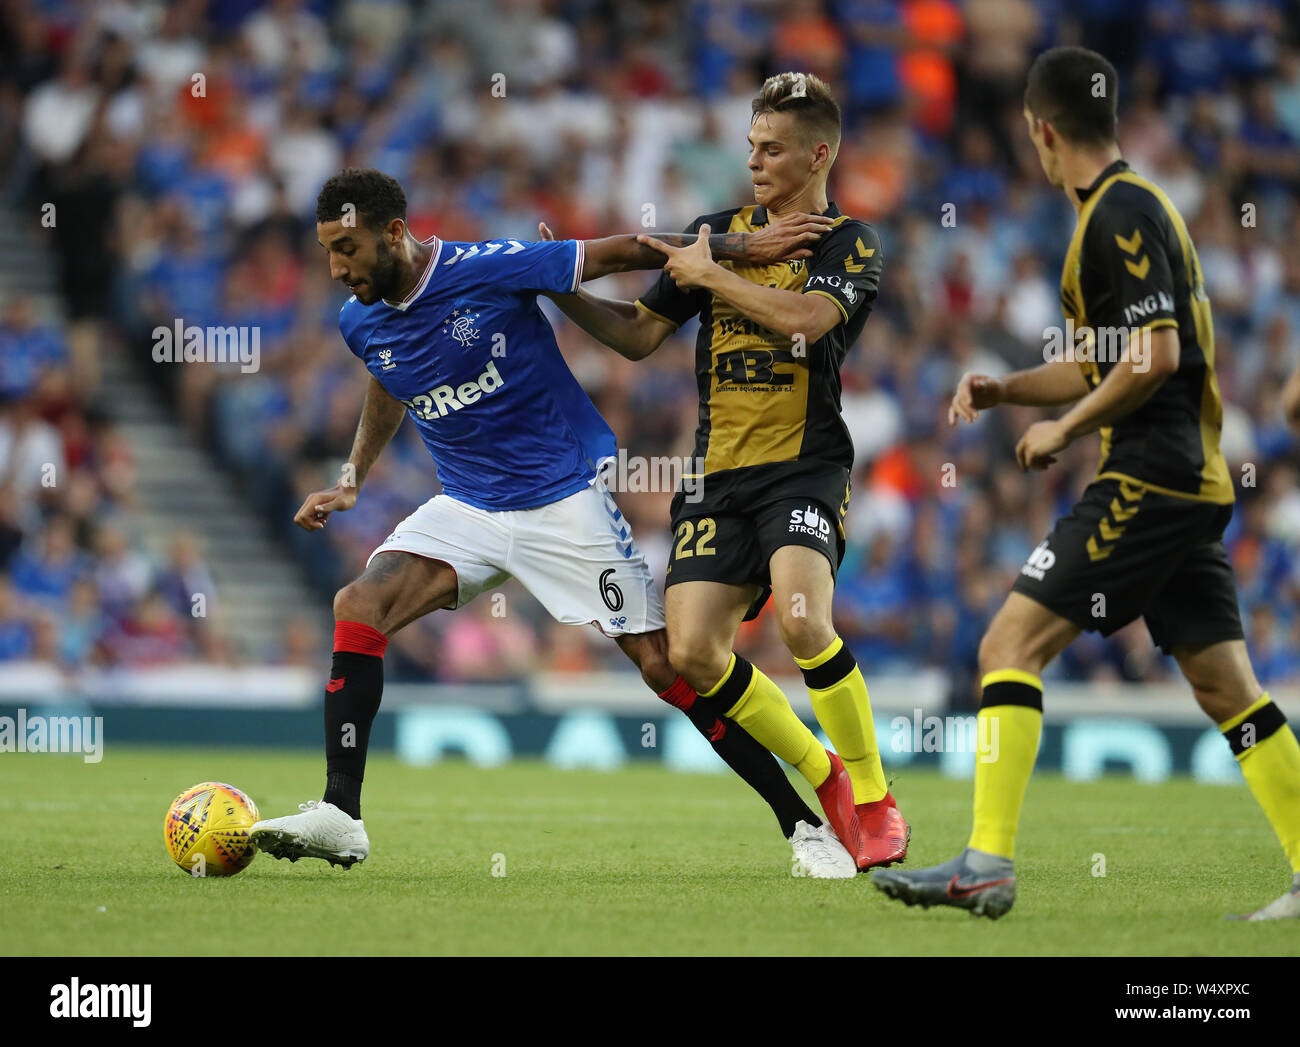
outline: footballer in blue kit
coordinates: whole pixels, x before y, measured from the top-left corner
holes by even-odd
[[[403,404],[435,462],[444,494],[487,511],[530,509],[557,501],[590,485],[600,461],[617,455],[615,437],[568,368],[535,298],[540,291],[572,292],[580,285],[585,250],[582,241],[529,242],[506,240],[475,244],[444,242],[435,237],[423,243],[431,252],[418,284],[403,301],[383,307],[367,306],[354,295],[342,308],[338,325],[349,347],[392,397]]]
[[[300,805],[300,814],[257,822],[251,833],[258,848],[278,858],[316,857],[349,868],[370,853],[359,804],[371,726],[381,701],[384,651],[392,634],[427,613],[461,606],[513,576],[561,623],[595,626],[617,643],[659,697],[683,711],[724,760],[769,803],[794,851],[793,874],[823,878],[851,878],[857,865],[828,826],[804,803],[773,756],[736,723],[713,716],[669,663],[662,599],[628,525],[598,471],[617,451],[616,438],[571,372],[537,303],[538,294],[573,294],[582,282],[615,272],[661,268],[663,255],[631,234],[586,241],[523,242],[509,238],[472,243],[415,238],[406,226],[406,194],[394,179],[376,170],[346,170],[327,181],[317,199],[317,232],[333,276],[353,292],[339,313],[340,332],[371,375],[352,451],[336,486],[309,495],[294,520],[308,532],[324,528],[331,513],[353,508],[372,464],[409,415],[435,462],[442,492],[414,510],[370,556],[363,574],[336,593],[333,659],[324,698],[327,777],[323,798]],[[816,216],[797,215],[759,231],[718,234],[709,240],[714,256],[759,264],[806,256],[826,226]]]

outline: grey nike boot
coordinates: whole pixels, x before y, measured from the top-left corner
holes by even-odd
[[[945,905],[969,910],[974,914],[996,919],[1011,909],[1015,898],[1015,874],[1012,860],[967,847],[960,855],[941,865],[913,870],[878,870],[872,873],[872,883],[884,893],[909,905],[919,904],[927,908],[934,905]]]

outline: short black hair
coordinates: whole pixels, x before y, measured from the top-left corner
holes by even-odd
[[[318,194],[316,210],[316,222],[321,223],[339,220],[349,206],[370,229],[382,230],[394,219],[406,220],[407,202],[403,189],[394,178],[375,169],[345,169],[327,180]]]
[[[1062,46],[1045,51],[1036,58],[1029,69],[1024,99],[1025,105],[1034,116],[1049,123],[1067,141],[1081,145],[1109,144],[1116,140],[1118,78],[1115,68],[1105,57],[1093,51],[1077,46]]]

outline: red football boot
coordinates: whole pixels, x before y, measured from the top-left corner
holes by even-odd
[[[887,793],[881,800],[857,805],[855,809],[860,827],[860,846],[856,854],[859,870],[886,866],[905,860],[910,836],[910,827],[898,810],[892,794]]]
[[[838,755],[827,750],[832,769],[826,780],[815,791],[832,829],[845,848],[857,861],[859,868],[863,868],[860,844],[859,818],[855,808],[852,782]]]

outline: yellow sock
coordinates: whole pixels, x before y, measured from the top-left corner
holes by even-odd
[[[1265,693],[1246,710],[1219,725],[1232,748],[1247,783],[1280,840],[1293,873],[1300,873],[1300,745],[1280,710]]]
[[[727,671],[715,687],[699,697],[706,699],[717,699],[726,716],[736,722],[769,751],[796,768],[814,788],[824,782],[830,773],[830,762],[825,749],[794,712],[785,696],[773,682],[747,661],[733,653]]]
[[[826,649],[811,659],[795,659],[804,676],[816,716],[845,766],[853,785],[855,803],[866,803],[882,799],[886,795],[887,786],[878,748],[866,684],[854,657],[837,636]]]
[[[974,824],[968,845],[972,848],[1011,859],[1014,855],[1015,841],[1024,794],[1036,760],[1042,721],[1042,684],[1038,677],[1020,670],[1008,669],[988,673],[982,680],[983,693],[977,722],[979,743],[975,769]]]

